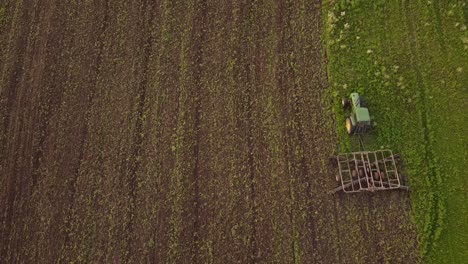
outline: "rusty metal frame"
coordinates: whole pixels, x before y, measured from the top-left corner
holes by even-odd
[[[368,191],[372,192],[376,191],[396,189],[404,189],[408,190],[408,187],[402,185],[395,158],[395,156],[391,150],[385,149],[384,150],[370,151],[363,151],[337,154],[336,158],[339,174],[338,181],[342,184],[331,192],[334,193],[342,190],[346,193],[355,193],[364,191]]]

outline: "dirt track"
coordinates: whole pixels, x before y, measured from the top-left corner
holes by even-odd
[[[326,164],[329,155],[336,150],[333,120],[322,100],[328,86],[321,43],[320,1],[280,3],[225,1],[100,1],[75,4],[53,1],[36,0],[31,2],[7,1],[7,18],[1,33],[2,41],[0,122],[0,203],[0,258],[8,262],[36,262],[47,263],[55,261],[112,262],[245,263],[249,262],[356,263],[402,262],[413,263],[418,260],[416,235],[409,222],[409,196],[398,192],[348,196],[327,194],[335,185],[333,173]]]

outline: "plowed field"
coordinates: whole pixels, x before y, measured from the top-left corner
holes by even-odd
[[[328,157],[337,150],[338,142],[331,105],[325,97],[328,87],[322,35],[322,11],[320,1],[71,1],[45,0],[15,1],[5,0],[1,24],[0,138],[0,259],[7,263],[23,262],[32,263],[74,262],[121,263],[272,263],[414,263],[420,261],[416,234],[409,218],[410,206],[409,193],[397,191],[354,195],[329,195],[328,191],[336,187],[334,172],[327,165]]]

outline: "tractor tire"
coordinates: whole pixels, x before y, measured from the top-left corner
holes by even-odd
[[[350,106],[350,100],[346,98],[342,98],[342,105],[344,110],[348,109]]]
[[[360,107],[367,107],[367,101],[365,97],[364,96],[360,96],[359,100],[360,98]]]
[[[354,133],[355,127],[352,123],[351,119],[352,118],[348,117],[346,119],[346,128],[348,135],[352,135]]]

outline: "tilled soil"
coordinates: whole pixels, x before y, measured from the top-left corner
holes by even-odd
[[[408,193],[398,192],[352,195],[331,195],[326,192],[335,187],[334,172],[327,165],[328,158],[336,149],[337,144],[332,115],[326,102],[327,84],[326,67],[321,40],[321,5],[319,1],[115,1],[74,1],[5,1],[7,18],[1,26],[0,155],[0,224],[0,258],[7,262],[60,262],[247,263],[261,262],[344,263],[418,262],[416,235],[409,218],[410,206]]]

